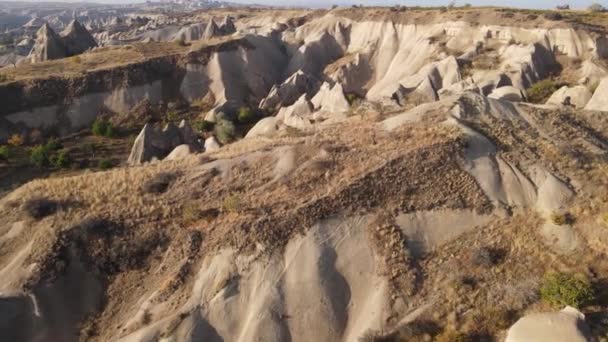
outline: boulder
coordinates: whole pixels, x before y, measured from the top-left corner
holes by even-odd
[[[593,95],[585,107],[586,110],[604,111],[608,111],[608,78],[604,78],[600,82]]]
[[[177,160],[186,158],[191,155],[192,155],[192,151],[189,145],[185,144],[183,144],[178,146],[163,160]]]
[[[324,83],[318,93],[313,97],[311,101],[315,110],[320,110],[331,113],[339,113],[346,112],[350,110],[350,105],[347,100],[344,94],[343,87],[337,82],[332,88],[328,83]]]
[[[281,108],[280,112],[276,115],[277,120],[283,121],[291,116],[297,116],[305,118],[309,117],[313,112],[313,107],[306,97],[306,95],[302,95],[294,104],[288,107]]]
[[[582,85],[577,86],[573,87],[564,86],[557,91],[547,100],[546,104],[559,105],[571,105],[577,108],[577,109],[581,109],[585,107],[591,98],[592,94],[587,87]]]
[[[521,342],[540,341],[563,342],[586,342],[591,340],[589,328],[585,322],[583,314],[574,308],[567,307],[561,311],[557,312],[531,314],[523,317],[516,322],[509,330],[506,338],[506,342]]]
[[[268,117],[261,120],[254,126],[249,131],[246,136],[246,138],[257,137],[259,136],[268,137],[275,135],[278,130],[277,119],[276,117]]]
[[[215,137],[211,136],[205,140],[204,147],[205,152],[211,152],[216,151],[220,149],[220,146]]]
[[[135,165],[150,161],[154,159],[162,159],[173,151],[177,147],[181,145],[188,145],[191,151],[195,151],[200,149],[200,145],[193,130],[184,121],[178,127],[171,123],[166,126],[163,130],[156,129],[149,124],[146,124],[136,139],[131,150],[128,160],[128,164]]]
[[[317,79],[302,71],[303,70],[299,70],[281,84],[272,88],[267,97],[261,101],[259,107],[263,109],[269,109],[274,110],[283,107],[289,106],[293,104],[304,94],[309,95],[310,96],[318,86],[318,82]]]
[[[520,89],[512,86],[505,86],[503,87],[497,88],[487,97],[500,100],[504,100],[514,102],[519,102],[524,101],[525,97]]]

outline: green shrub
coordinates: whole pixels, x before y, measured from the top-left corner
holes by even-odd
[[[214,129],[215,135],[218,141],[222,144],[226,144],[232,142],[235,138],[236,134],[236,130],[235,126],[231,121],[223,119],[219,119],[216,123]]]
[[[165,119],[166,123],[175,122],[176,122],[179,120],[179,116],[177,112],[173,110],[168,110],[166,113],[166,117]]]
[[[223,211],[228,212],[240,211],[243,206],[242,200],[239,194],[234,193],[230,195],[225,197],[222,205]]]
[[[528,100],[531,103],[542,103],[546,102],[553,93],[563,86],[562,84],[550,79],[545,79],[534,84],[527,90]]]
[[[200,120],[200,121],[195,122],[195,127],[198,131],[203,132],[208,132],[212,130],[213,130],[215,124],[212,122],[204,120]]]
[[[10,159],[11,155],[11,150],[9,146],[3,145],[5,146],[0,146],[0,160],[4,161],[8,161]]]
[[[48,166],[49,162],[49,151],[46,145],[37,145],[30,150],[30,159],[31,163],[38,167],[43,167]]]
[[[58,169],[67,168],[71,166],[71,159],[67,151],[61,151],[51,157],[50,162],[53,167]]]
[[[101,159],[98,163],[98,168],[102,170],[107,170],[113,167],[113,163],[112,160],[105,158],[103,159]]]
[[[239,123],[244,124],[248,124],[254,122],[256,117],[255,112],[249,107],[244,107],[246,106],[239,108],[237,119]]]
[[[595,298],[594,292],[590,283],[583,275],[572,275],[564,273],[547,273],[544,277],[541,285],[540,294],[543,301],[557,307],[562,307],[567,305],[575,307],[579,307],[593,301]]]
[[[116,131],[114,127],[110,122],[103,120],[98,119],[93,123],[91,131],[94,135],[98,136],[102,136],[110,138],[116,136]]]
[[[46,148],[48,152],[56,151],[62,148],[63,147],[61,143],[54,138],[52,138],[45,144],[45,148]]]

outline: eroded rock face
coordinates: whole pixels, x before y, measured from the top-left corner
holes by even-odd
[[[608,78],[603,78],[599,84],[593,95],[585,107],[586,110],[608,111]]]
[[[54,30],[46,22],[37,32],[34,46],[29,56],[30,60],[34,63],[49,60],[63,58],[67,56],[66,48],[60,36],[56,34]]]
[[[547,100],[546,104],[559,105],[564,105],[573,106],[578,109],[583,109],[587,104],[592,97],[592,94],[586,86],[582,85],[577,86],[573,87],[564,86],[557,91]]]
[[[59,36],[46,22],[38,31],[35,43],[29,55],[29,59],[33,63],[49,60],[57,59],[80,54],[90,49],[97,47],[96,41],[82,24],[74,19]]]
[[[197,139],[198,139],[191,128],[184,121],[178,127],[170,123],[162,130],[155,129],[152,125],[146,124],[134,142],[130,155],[128,159],[128,164],[135,165],[150,161],[156,159],[163,159],[170,153],[179,146],[185,145],[189,146],[189,150],[194,151],[200,149],[200,144]],[[182,147],[176,155],[183,155],[184,149]]]
[[[90,49],[94,48],[98,46],[95,40],[88,31],[82,24],[75,20],[73,20],[65,29],[60,35],[61,35],[63,43],[66,49],[66,55],[71,56],[80,54]]]
[[[318,87],[318,80],[301,70],[299,70],[281,84],[272,88],[267,97],[261,101],[259,107],[263,109],[268,109],[273,110],[292,105],[304,94],[311,96]]]
[[[532,314],[525,316],[516,322],[509,330],[507,335],[506,342],[552,341],[559,342],[584,342],[591,341],[589,328],[585,321],[585,316],[579,311],[571,307],[568,307],[558,312]]]

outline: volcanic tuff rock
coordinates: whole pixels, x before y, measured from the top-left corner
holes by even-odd
[[[36,32],[36,40],[34,46],[30,52],[29,57],[32,63],[40,62],[48,60],[63,58],[67,56],[67,50],[60,36],[55,33],[49,25],[46,23]]]
[[[37,31],[35,43],[28,57],[32,63],[62,58],[80,54],[92,48],[97,47],[97,43],[84,26],[74,19],[59,36],[57,35],[50,26],[46,23]]]
[[[264,10],[235,13],[236,34],[188,44],[166,43],[179,33],[194,38],[203,26],[215,32],[212,16],[222,17],[227,13],[162,14],[143,29],[159,42],[99,49],[87,57],[87,65],[98,56],[102,62],[89,71],[61,61],[0,71],[15,80],[0,84],[0,137],[30,130],[60,127],[70,132],[87,128],[98,114],[135,119],[134,107],[179,109],[179,115],[197,121],[206,113],[221,124],[212,134],[206,122],[197,133],[184,122],[159,129],[145,125],[132,148],[129,167],[82,173],[77,170],[26,183],[0,199],[0,312],[7,313],[0,335],[53,340],[136,341],[160,339],[182,341],[356,341],[362,339],[453,340],[453,336],[504,338],[511,316],[522,317],[507,334],[515,341],[537,332],[573,339],[586,338],[583,319],[596,337],[606,335],[597,314],[607,309],[601,300],[594,302],[587,319],[572,310],[537,315],[548,307],[538,296],[543,273],[550,272],[580,273],[595,285],[605,283],[607,234],[606,211],[608,120],[604,114],[579,109],[583,106],[602,109],[603,81],[587,105],[583,104],[605,68],[606,42],[600,27],[553,20],[510,9],[455,9],[444,13],[428,9],[336,8],[330,11]],[[546,104],[524,104],[529,86],[550,77],[571,87],[559,89]],[[47,196],[53,210],[28,214],[41,195]],[[213,134],[234,135],[236,141],[220,146]],[[205,153],[198,155],[200,140],[205,139]],[[552,332],[545,329],[548,322],[559,322]],[[159,115],[144,115],[160,122]]]
[[[135,165],[150,161],[156,159],[161,159],[165,157],[180,145],[188,145],[192,150],[196,150],[200,149],[200,143],[190,127],[183,121],[178,127],[171,123],[167,124],[163,130],[156,129],[149,124],[145,125],[140,133],[137,137],[134,143],[128,160],[128,164]]]

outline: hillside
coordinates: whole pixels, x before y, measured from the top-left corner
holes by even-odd
[[[201,38],[100,47],[74,57],[1,69],[0,139],[16,152],[0,168],[17,179],[0,200],[0,337],[13,341],[548,341],[603,341],[607,339],[608,206],[605,191],[608,185],[608,66],[607,14],[578,11],[545,12],[494,8],[418,9],[388,8],[338,8],[326,11],[260,9],[238,10],[233,22],[224,8],[182,15],[205,19]],[[48,151],[50,166],[27,166],[26,154],[37,146],[27,141],[34,131],[63,145]],[[108,147],[100,153],[117,161],[109,167],[73,166],[86,157],[90,142]],[[72,154],[71,168],[56,167],[59,153]]]

